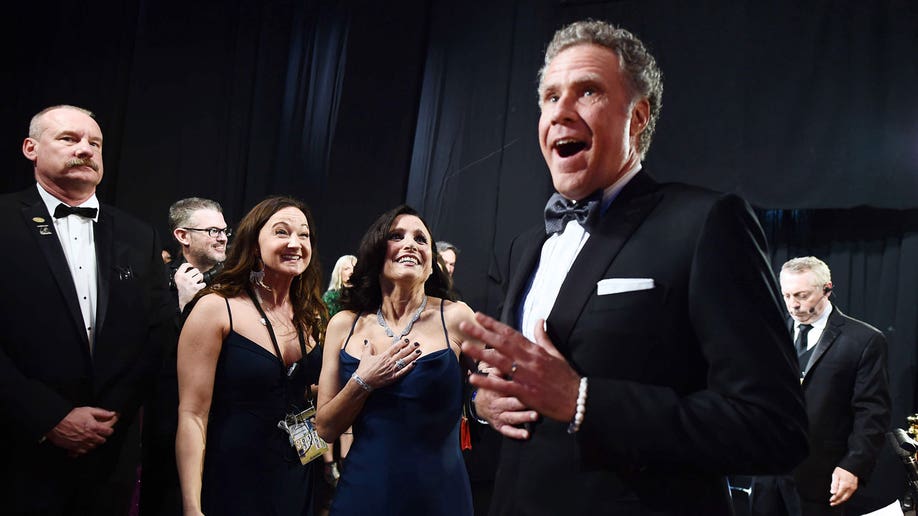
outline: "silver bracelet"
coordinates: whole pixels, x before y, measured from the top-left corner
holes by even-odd
[[[469,396],[468,412],[471,417],[480,424],[485,425],[489,425],[488,421],[478,416],[477,411],[475,408],[475,400],[478,393],[478,388],[472,391],[470,398]]]
[[[580,381],[576,403],[576,409],[575,414],[567,429],[568,434],[572,434],[578,432],[585,416],[588,382],[587,377],[582,377]]]
[[[359,376],[356,371],[351,375],[351,379],[352,379],[364,390],[369,393],[373,391],[373,387],[369,385],[366,381]]]

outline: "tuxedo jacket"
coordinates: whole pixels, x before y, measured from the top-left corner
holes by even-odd
[[[884,335],[873,327],[844,314],[834,305],[825,328],[805,366],[801,381],[810,423],[809,432],[810,454],[793,473],[802,499],[812,501],[827,501],[832,473],[835,467],[840,467],[856,475],[861,483],[868,481],[890,425],[890,398],[887,369],[887,347]]]
[[[589,379],[585,418],[578,433],[567,434],[568,422],[543,419],[533,424],[529,440],[504,439],[490,513],[498,515],[618,514],[733,514],[725,474],[790,471],[806,454],[806,415],[791,341],[788,335],[776,281],[763,251],[766,246],[760,225],[747,204],[737,197],[681,185],[657,183],[641,171],[626,185],[593,229],[565,279],[547,321],[549,337],[575,370]],[[514,239],[509,252],[509,280],[501,319],[518,327],[517,311],[537,264],[546,236],[542,225]],[[598,295],[598,281],[638,277],[653,280],[651,288]]]
[[[98,271],[95,341],[91,352],[74,284],[52,219],[34,186],[24,191],[0,197],[0,239],[6,248],[0,255],[0,268],[5,274],[5,295],[0,297],[0,395],[0,448],[4,457],[0,482],[5,507],[20,510],[53,510],[53,504],[69,495],[76,482],[106,475],[116,463],[122,437],[148,388],[159,357],[159,346],[168,333],[170,313],[159,243],[152,228],[110,206],[102,205],[93,230]],[[77,406],[94,406],[118,412],[121,418],[108,442],[80,459],[67,459],[66,452],[42,438]]]

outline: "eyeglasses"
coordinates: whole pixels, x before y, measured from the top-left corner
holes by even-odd
[[[228,228],[229,227],[221,228],[212,227],[206,228],[198,228],[182,227],[181,229],[192,231],[196,231],[205,232],[212,238],[216,238],[222,233],[228,238],[233,234],[232,229]]]

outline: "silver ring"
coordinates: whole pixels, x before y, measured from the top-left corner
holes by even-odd
[[[400,370],[404,368],[406,365],[403,361],[402,359],[397,359],[396,361],[395,359],[395,364],[396,370]]]
[[[512,382],[513,377],[518,369],[518,364],[514,362],[511,366],[510,371],[509,378]]]

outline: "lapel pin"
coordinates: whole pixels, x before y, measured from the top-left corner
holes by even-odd
[[[45,222],[45,219],[41,217],[33,217],[32,220],[37,223],[40,224]]]
[[[52,235],[52,233],[48,225],[42,224],[38,226],[38,230],[40,235]]]

